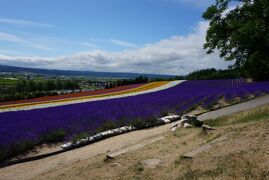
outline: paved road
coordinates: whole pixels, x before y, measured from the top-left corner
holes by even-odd
[[[269,103],[269,95],[264,95],[266,96],[259,97],[246,102],[241,103],[227,107],[223,108],[213,111],[203,114],[198,117],[199,120],[203,121],[209,119],[214,119],[225,115],[229,115],[233,113],[242,111],[247,110],[254,108],[258,106],[264,105]]]

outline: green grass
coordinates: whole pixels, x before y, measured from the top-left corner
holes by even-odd
[[[215,168],[206,170],[196,169],[192,168],[190,164],[186,164],[183,170],[183,174],[175,179],[181,180],[196,179],[223,179],[220,177],[227,177],[231,178],[236,179],[237,176],[236,173],[241,173],[242,171],[242,175],[244,179],[256,179],[259,177],[259,173],[256,173],[255,170],[254,165],[243,155],[247,153],[242,151],[240,152],[233,153],[226,155],[228,156],[221,157],[217,157],[217,163]],[[240,167],[244,167],[242,169],[238,169],[239,163]],[[218,177],[220,178],[215,178]]]
[[[266,106],[259,107],[249,111],[242,112],[236,113],[228,116],[224,116],[216,119],[205,120],[205,124],[215,127],[225,126],[230,125],[244,123],[252,122],[257,121],[268,120],[269,118],[269,105],[264,105]]]
[[[18,80],[6,79],[4,79],[0,78],[0,85],[16,85],[16,84]]]

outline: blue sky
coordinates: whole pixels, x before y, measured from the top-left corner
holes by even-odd
[[[214,67],[218,68],[225,67],[227,63],[223,63],[216,55],[206,55],[202,47],[204,37],[208,24],[200,17],[208,6],[214,2],[213,0],[96,0],[0,0],[0,64],[17,65],[31,67],[42,67],[47,68],[104,71],[136,72],[170,74],[183,74],[196,69],[208,67]],[[193,66],[200,58],[204,59],[203,65]],[[208,64],[204,64],[207,60]]]

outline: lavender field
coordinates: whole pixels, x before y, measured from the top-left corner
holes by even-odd
[[[156,92],[136,96],[91,102],[39,109],[11,112],[0,113],[0,122],[1,120],[0,134],[0,158],[3,159],[17,153],[19,153],[36,145],[43,143],[57,141],[65,141],[70,140],[80,133],[93,134],[105,125],[116,126],[128,125],[138,121],[148,121],[151,119],[156,119],[168,113],[182,114],[200,105],[204,108],[209,109],[222,98],[229,102],[236,98],[246,99],[251,95],[256,96],[269,93],[269,82],[247,83],[242,79],[234,80],[203,80],[187,81],[168,89]]]

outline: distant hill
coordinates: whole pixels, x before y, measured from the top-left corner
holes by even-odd
[[[18,67],[14,66],[0,65],[0,72],[4,72],[23,73],[30,73],[48,75],[58,75],[77,76],[82,76],[97,77],[101,77],[120,78],[134,78],[138,76],[146,76],[150,78],[170,78],[174,76],[169,75],[148,74],[132,73],[109,72],[102,72],[86,71],[82,71],[62,70],[58,70],[40,69],[34,68]]]

